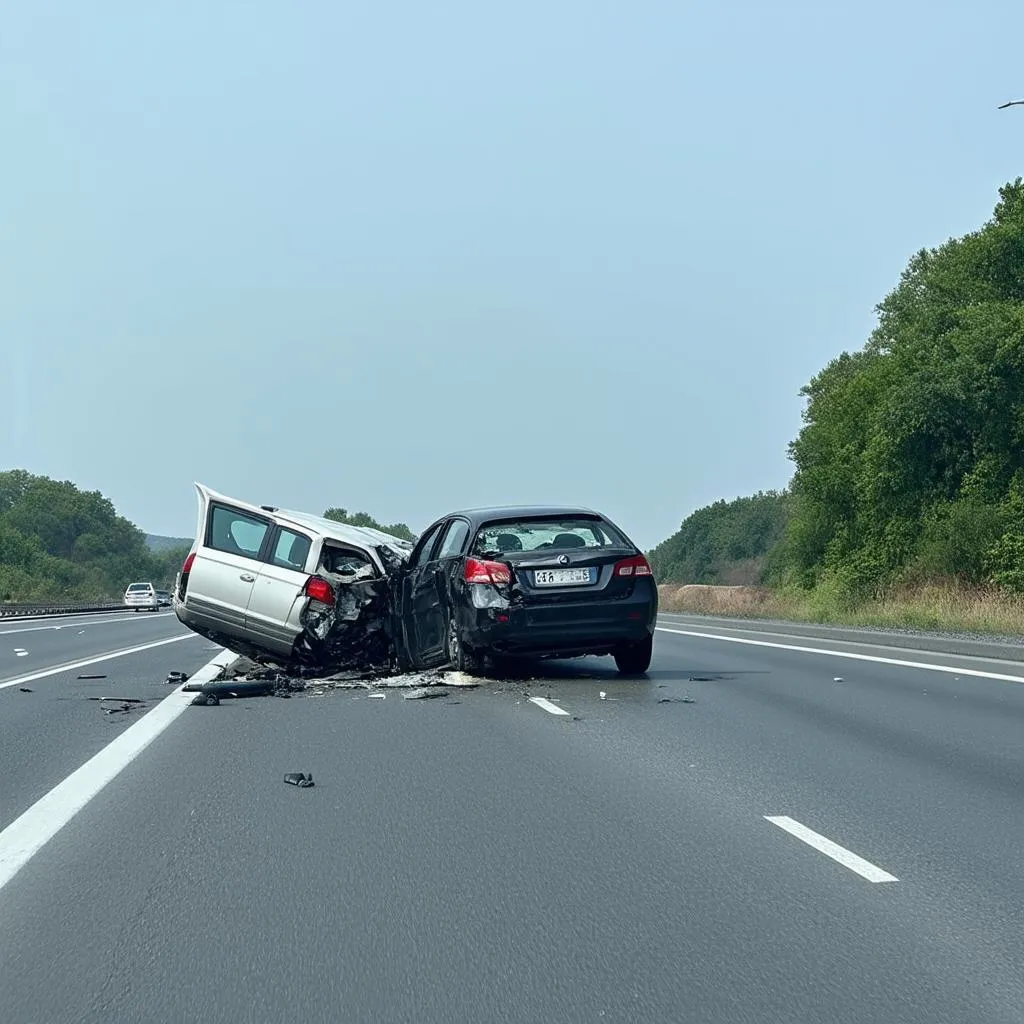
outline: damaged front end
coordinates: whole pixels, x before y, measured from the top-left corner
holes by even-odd
[[[399,622],[395,607],[396,581],[405,561],[393,550],[383,546],[377,548],[376,553],[384,569],[383,576],[367,556],[327,543],[318,573],[307,583],[308,602],[299,615],[303,630],[295,645],[295,659],[301,668],[317,671],[358,668],[386,672],[394,669],[398,661]]]

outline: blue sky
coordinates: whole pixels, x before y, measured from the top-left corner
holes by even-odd
[[[343,3],[38,2],[10,6],[0,36],[0,109],[5,136],[0,171],[0,462],[101,490],[148,532],[191,534],[194,478],[239,497],[317,512],[334,503],[419,527],[452,507],[503,502],[578,502],[604,509],[645,547],[665,538],[694,507],[789,481],[786,446],[800,426],[799,388],[836,353],[861,346],[873,324],[873,311],[915,250],[976,228],[991,214],[999,186],[1024,171],[1024,108],[996,111],[998,103],[1024,96],[1024,7],[1008,3],[599,3]]]

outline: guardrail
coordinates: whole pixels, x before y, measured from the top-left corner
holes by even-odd
[[[0,603],[0,618],[19,618],[39,616],[52,616],[107,612],[127,609],[123,602],[103,602],[85,603],[63,602],[46,602],[42,603]]]

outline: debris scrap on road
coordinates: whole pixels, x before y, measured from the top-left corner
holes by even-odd
[[[314,782],[311,773],[294,772],[285,774],[284,783],[302,788],[314,787]]]

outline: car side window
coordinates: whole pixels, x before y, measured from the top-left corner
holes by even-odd
[[[283,528],[279,532],[271,557],[271,561],[274,565],[299,571],[304,569],[311,546],[311,538]]]
[[[441,523],[431,529],[421,540],[410,561],[410,567],[417,567],[425,563],[430,557],[431,551],[435,544],[439,530],[445,524]]]
[[[465,520],[457,519],[450,523],[442,541],[440,549],[436,555],[436,559],[443,559],[461,554],[465,545],[466,540],[469,534],[469,525]]]
[[[222,552],[254,559],[258,558],[270,526],[269,522],[227,506],[215,505],[211,510],[206,541],[206,546]]]

